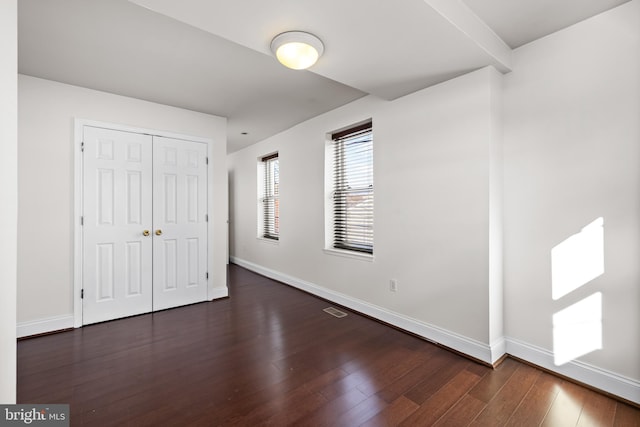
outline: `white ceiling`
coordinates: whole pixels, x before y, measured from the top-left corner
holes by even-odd
[[[464,0],[468,7],[493,29],[511,48],[516,48],[600,13],[625,3],[630,0]]]
[[[620,0],[347,0],[108,0],[19,0],[19,73],[221,116],[228,117],[228,152],[235,151],[367,94],[393,99],[491,64],[503,72],[510,72],[512,49],[625,2]],[[280,66],[269,51],[270,40],[276,35],[287,30],[309,31],[320,37],[325,45],[325,54],[310,71],[293,71]]]

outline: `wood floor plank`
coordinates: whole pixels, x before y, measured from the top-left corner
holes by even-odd
[[[403,375],[409,371],[414,366],[418,365],[422,359],[419,355],[414,354],[407,354],[408,350],[400,347],[392,350],[388,349],[383,352],[377,352],[375,357],[370,356],[373,353],[368,353],[368,357],[363,359],[356,371],[354,365],[351,361],[346,364],[341,366],[341,369],[350,368],[351,372],[339,381],[326,387],[321,392],[324,396],[331,400],[334,396],[342,394],[346,390],[353,388],[357,388],[366,396],[370,396],[374,394],[398,377]]]
[[[256,407],[250,412],[244,415],[226,420],[225,425],[230,426],[240,426],[257,425],[266,420],[274,420],[278,422],[274,425],[288,425],[293,421],[308,413],[312,412],[327,403],[326,398],[319,393],[313,392],[309,393],[305,387],[301,386],[287,393],[275,394],[273,398]]]
[[[401,396],[381,411],[370,418],[361,424],[362,427],[378,427],[397,426],[419,408],[419,405],[404,396]]]
[[[540,375],[541,371],[527,365],[520,365],[500,390],[489,402],[486,407],[472,423],[471,425],[504,425],[514,412],[536,381]]]
[[[334,420],[330,421],[330,425],[337,427],[341,426],[346,427],[360,426],[364,422],[370,419],[374,416],[379,413],[387,407],[387,403],[376,395],[370,395],[369,397],[342,414]]]
[[[72,426],[227,426],[231,425],[320,426],[350,426],[441,425],[445,427],[475,423],[487,425],[530,425],[538,422],[553,426],[593,424],[639,427],[640,410],[541,372],[508,358],[495,371],[423,340],[349,311],[347,318],[337,319],[321,311],[331,303],[233,265],[229,266],[229,298],[93,325],[57,334],[18,341],[18,403],[70,403]]]
[[[391,384],[399,378],[410,372],[425,362],[425,355],[417,351],[410,352],[405,349],[399,353],[392,359],[386,360],[386,365],[377,367],[374,367],[376,373],[370,380],[358,385],[358,388],[367,395],[376,394]]]
[[[458,358],[449,361],[443,366],[431,373],[415,386],[405,393],[406,396],[415,402],[421,405],[432,396],[437,393],[462,370],[472,375],[470,372],[465,370],[465,369],[471,362],[464,359],[456,359]]]
[[[586,393],[586,389],[577,385],[567,381],[563,381],[559,387],[559,390],[555,399],[544,419],[541,425],[547,427],[551,427],[567,425],[575,426],[577,423],[583,408]]]
[[[303,384],[299,387],[284,395],[280,396],[276,394],[273,399],[269,400],[247,415],[240,418],[241,423],[238,425],[256,425],[264,421],[267,424],[279,426],[286,425],[292,425],[301,418],[317,409],[327,403],[327,399],[318,392],[326,386],[339,380],[348,374],[340,369],[334,369],[323,374]]]
[[[614,426],[619,427],[640,427],[640,410],[629,405],[617,401],[616,412],[614,420]]]
[[[485,377],[471,390],[470,394],[477,399],[486,403],[488,403],[504,385],[515,371],[519,365],[515,360],[508,358],[496,368],[492,374]]]
[[[424,363],[401,376],[378,393],[379,396],[389,403],[394,401],[415,387],[440,369],[445,367],[452,360],[449,355],[437,353],[427,359]]]
[[[289,372],[287,376],[281,381],[273,383],[261,384],[256,381],[255,390],[247,389],[235,394],[234,399],[227,399],[227,401],[214,401],[210,402],[205,406],[206,410],[210,412],[209,418],[221,423],[250,413],[261,406],[266,405],[276,396],[280,396],[289,392],[315,379],[319,375],[323,375],[311,370]],[[210,383],[215,385],[215,380]]]
[[[580,417],[578,420],[577,427],[596,427],[604,425],[612,425],[615,418],[616,402],[615,402],[601,394],[588,390],[586,393],[585,400]]]
[[[437,426],[448,427],[467,426],[483,411],[487,404],[468,394],[460,400],[433,425]]]
[[[408,427],[415,426],[423,426],[432,425],[440,418],[466,394],[474,386],[480,381],[480,377],[466,370],[462,370],[450,381],[426,401],[410,416],[399,425]]]
[[[546,415],[549,409],[556,397],[559,390],[559,386],[563,380],[542,371],[540,375],[521,403],[514,412],[505,425],[514,427],[539,426]]]
[[[304,425],[313,426],[332,426],[341,416],[369,398],[363,393],[356,388],[351,388],[343,394],[335,397],[332,400],[304,418]]]

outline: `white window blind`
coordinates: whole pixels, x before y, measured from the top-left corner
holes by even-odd
[[[373,253],[373,215],[374,199],[373,176],[373,153],[372,122],[332,134],[333,146],[334,171],[333,208],[333,225],[334,235],[333,248],[369,253]]]
[[[262,199],[262,206],[263,222],[262,237],[277,240],[279,239],[279,163],[278,154],[276,153],[262,158],[264,175],[264,191]]]

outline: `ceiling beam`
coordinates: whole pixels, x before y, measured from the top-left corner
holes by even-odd
[[[460,0],[424,0],[427,4],[455,27],[492,58],[494,67],[503,73],[512,71],[511,49],[493,30]]]

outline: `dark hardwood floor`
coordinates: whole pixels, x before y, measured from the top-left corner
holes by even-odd
[[[81,328],[71,331],[18,342],[18,403],[70,403],[72,425],[105,426],[289,426],[426,426],[431,425],[530,426],[640,426],[640,410],[508,358],[495,371],[429,343],[351,312],[345,318],[336,318],[321,311],[331,304],[233,265],[229,268],[230,298]]]

